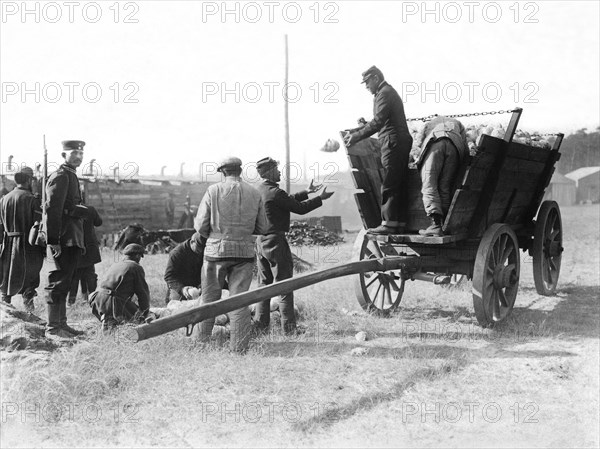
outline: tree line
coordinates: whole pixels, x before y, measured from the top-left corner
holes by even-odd
[[[562,154],[561,158],[557,165],[557,169],[560,173],[565,174],[582,167],[596,166],[600,166],[600,127],[598,127],[592,132],[588,132],[587,128],[580,129],[564,138],[560,150]]]

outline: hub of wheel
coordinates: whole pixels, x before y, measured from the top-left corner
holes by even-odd
[[[561,244],[560,242],[554,241],[546,245],[547,250],[546,252],[548,257],[556,257],[561,255],[564,249]]]
[[[516,284],[518,280],[518,276],[515,264],[510,264],[506,266],[497,266],[494,271],[493,278],[494,287],[497,289],[503,289],[512,286]]]

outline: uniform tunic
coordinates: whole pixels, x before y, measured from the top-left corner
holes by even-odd
[[[41,218],[40,201],[29,191],[21,187],[17,187],[0,199],[0,290],[3,296],[12,296],[18,294],[22,294],[25,300],[31,300],[35,295],[35,289],[39,286],[40,280],[39,274],[43,264],[43,251],[40,247],[30,245],[28,241],[28,235],[33,223]]]
[[[308,193],[304,191],[291,195],[279,188],[277,183],[268,180],[264,180],[257,186],[265,205],[265,209],[268,222],[267,231],[264,235],[257,238],[258,272],[259,285],[264,286],[293,277],[293,261],[291,251],[285,235],[290,229],[290,212],[303,215],[321,206],[323,200],[318,196],[308,200]],[[279,304],[282,326],[285,331],[292,331],[296,324],[292,292],[281,296]],[[255,321],[263,328],[268,328],[270,319],[270,299],[257,304],[255,312]]]
[[[90,304],[93,312],[99,319],[119,322],[131,320],[137,313],[142,316],[146,316],[150,306],[150,294],[143,267],[133,260],[126,259],[111,266],[100,282],[99,288],[90,296]],[[131,300],[134,294],[137,298],[138,307]]]
[[[412,137],[408,129],[402,100],[395,89],[384,80],[378,87],[374,97],[374,119],[358,131],[357,136],[359,140],[369,137],[377,132],[381,150],[381,161],[385,173],[381,188],[381,206],[382,224],[395,227],[406,223],[408,204],[407,189],[408,163],[412,142]]]

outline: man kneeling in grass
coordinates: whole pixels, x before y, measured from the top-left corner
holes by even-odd
[[[90,295],[90,303],[92,313],[102,322],[102,331],[109,331],[119,324],[127,322],[143,322],[147,316],[149,311],[150,297],[149,288],[145,278],[144,268],[139,263],[145,252],[143,246],[136,244],[128,244],[123,251],[124,260],[112,265],[100,283],[99,288]],[[132,301],[133,295],[137,296],[138,306]]]

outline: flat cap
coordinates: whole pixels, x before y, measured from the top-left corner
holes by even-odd
[[[270,157],[266,157],[256,162],[257,164],[257,170],[261,171],[262,170],[266,170],[274,166],[278,166],[279,162]]]
[[[134,255],[139,254],[143,255],[145,252],[144,248],[140,245],[139,244],[131,243],[126,246],[123,251],[123,255]]]
[[[362,79],[361,83],[365,83],[368,79],[375,75],[379,76],[380,80],[380,82],[384,78],[382,73],[380,69],[375,66],[371,66],[371,67],[366,70],[366,71],[362,73]]]
[[[237,157],[228,156],[221,160],[217,169],[218,172],[221,172],[224,167],[229,166],[236,166],[241,167],[242,163],[241,159]]]
[[[83,151],[85,145],[85,141],[75,140],[65,140],[67,141],[62,141],[63,150],[66,151],[76,150],[80,150]]]

